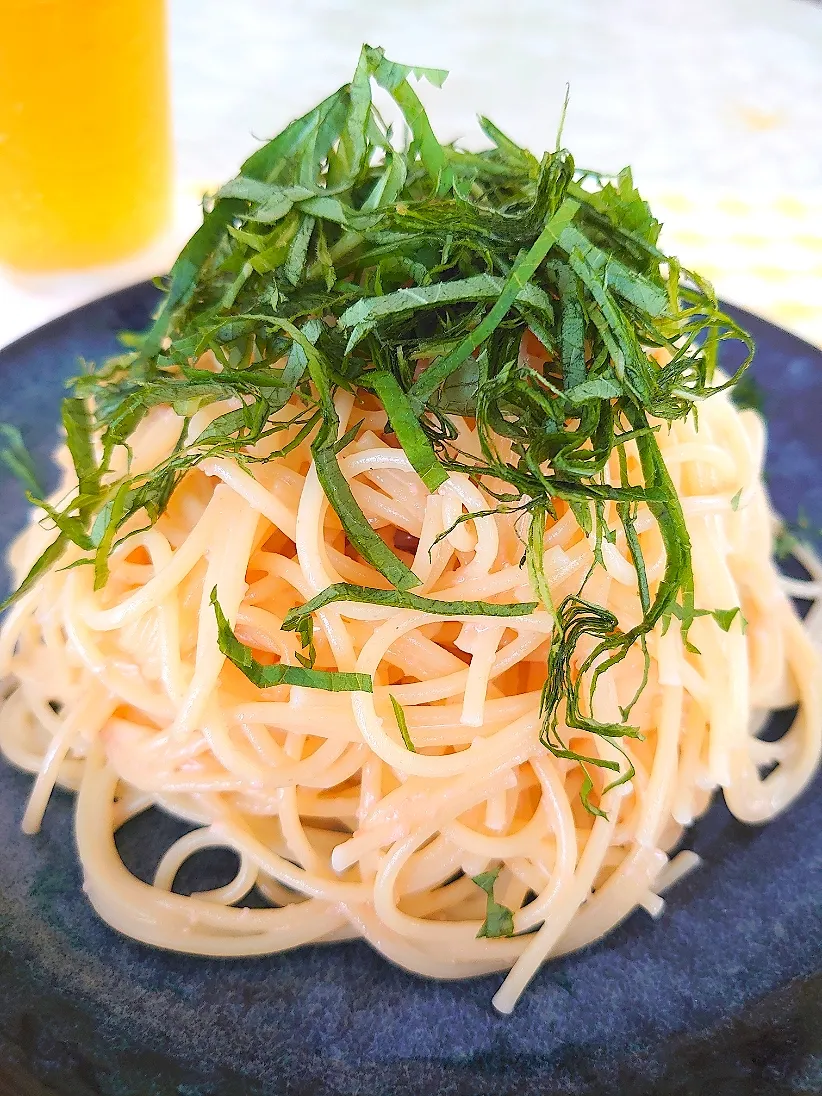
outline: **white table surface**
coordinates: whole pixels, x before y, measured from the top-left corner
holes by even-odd
[[[564,139],[580,164],[611,171],[631,162],[638,182],[652,191],[715,195],[720,192],[756,198],[767,192],[822,195],[822,139],[818,115],[822,101],[822,5],[807,0],[520,0],[170,0],[174,120],[177,169],[177,206],[172,230],[148,252],[115,267],[34,279],[0,271],[0,346],[92,297],[165,270],[198,221],[198,198],[205,186],[230,176],[256,143],[351,77],[361,42],[381,45],[397,60],[449,68],[452,73],[443,91],[421,90],[440,134],[472,143],[480,139],[474,116],[479,109],[536,151],[552,146],[566,83],[572,88]]]

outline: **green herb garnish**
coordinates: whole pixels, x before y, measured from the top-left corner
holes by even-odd
[[[529,615],[538,607],[536,602],[500,604],[482,601],[448,601],[425,597],[401,590],[381,590],[344,583],[339,583],[328,587],[308,602],[289,611],[285,616],[282,628],[287,631],[299,629],[304,619],[320,609],[334,603],[343,602],[378,605],[388,607],[410,609],[443,616],[491,616],[503,618],[515,618]]]
[[[384,405],[389,422],[410,462],[430,491],[434,491],[448,480],[448,474],[436,457],[431,441],[417,420],[411,402],[392,373],[382,370],[369,374],[368,383]]]
[[[792,531],[784,524],[779,527],[774,538],[774,555],[778,560],[783,561],[792,556],[796,547],[801,542]]]
[[[216,586],[211,592],[210,601],[216,615],[218,630],[218,648],[253,684],[262,689],[283,684],[312,688],[332,692],[348,692],[357,691],[371,693],[373,689],[371,678],[366,674],[317,670],[306,666],[297,667],[281,664],[265,665],[254,658],[250,648],[237,640],[219,604]]]
[[[19,430],[13,425],[6,423],[0,423],[0,440],[3,444],[0,448],[0,460],[14,476],[18,479],[25,489],[33,495],[39,497],[44,493],[39,481],[35,465]]]
[[[501,864],[494,868],[471,878],[473,882],[486,892],[487,897],[486,916],[480,929],[477,934],[477,938],[488,938],[509,937],[514,935],[514,927],[513,912],[507,907],[497,902],[494,897],[494,888],[501,870]]]
[[[760,414],[764,414],[765,396],[764,391],[754,377],[749,374],[740,379],[734,387],[732,395],[734,403],[741,409],[749,409],[754,410]]]
[[[334,402],[341,389],[381,401],[396,439],[429,490],[438,490],[449,473],[463,473],[484,489],[492,507],[524,517],[525,561],[534,593],[555,619],[542,703],[542,742],[553,753],[584,765],[583,801],[594,814],[592,766],[612,771],[617,784],[631,777],[631,766],[572,751],[557,733],[560,723],[613,741],[638,736],[626,706],[618,723],[596,718],[596,681],[636,644],[648,660],[645,638],[658,622],[678,617],[685,634],[694,616],[691,550],[681,506],[656,440],[658,426],[688,416],[699,401],[739,381],[752,357],[751,339],[721,310],[711,286],[658,249],[659,226],[626,169],[611,179],[577,168],[569,152],[560,148],[538,159],[481,117],[491,148],[471,153],[439,141],[411,83],[413,77],[441,85],[444,72],[403,66],[364,46],[353,79],[253,154],[238,174],[207,203],[203,223],[172,268],[164,301],[144,338],[128,340],[129,352],[78,378],[63,413],[81,492],[53,519],[58,536],[20,587],[27,590],[72,541],[94,569],[96,587],[106,582],[108,556],[127,534],[127,521],[154,522],[187,472],[209,456],[227,455],[250,466],[254,444],[295,426],[299,431],[273,458],[309,440],[321,485],[351,544],[391,585],[388,591],[339,584],[286,616],[308,650],[299,667],[264,667],[221,625],[222,649],[254,681],[287,680],[331,689],[352,675],[325,675],[337,683],[323,686],[313,666],[310,614],[337,601],[356,600],[448,615],[517,616],[536,608],[417,598],[418,578],[367,523],[340,469],[339,455],[357,431],[342,433]],[[601,564],[601,545],[622,530],[636,572],[643,617],[630,631],[580,590],[554,606],[542,567],[545,523],[567,505],[596,544],[594,566]],[[110,458],[154,405],[170,404],[187,422],[204,405],[233,398],[240,403],[191,441],[184,430],[175,451],[150,472],[113,477]],[[667,555],[664,575],[652,593],[635,522],[639,504],[653,514]],[[403,115],[411,142],[396,139],[372,100],[375,86],[391,96]],[[742,344],[742,362],[728,381],[715,382],[719,350],[728,340]],[[480,455],[460,452],[455,414],[475,421]],[[528,331],[544,346],[546,361],[527,361],[519,351]],[[637,445],[642,482],[629,482],[623,446]],[[614,451],[619,455],[620,483],[605,484],[604,471]],[[211,350],[222,371],[209,373],[194,364]],[[287,405],[293,410],[285,423],[272,418]],[[583,643],[592,651],[579,665],[575,655]]]
[[[388,694],[391,702],[395,717],[403,742],[408,750],[415,753],[416,749],[410,736],[405,713],[401,705],[392,694]]]

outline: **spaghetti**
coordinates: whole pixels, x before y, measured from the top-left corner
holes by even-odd
[[[660,426],[657,442],[682,504],[692,549],[696,605],[705,610],[741,610],[722,619],[698,615],[687,634],[660,621],[647,638],[648,678],[630,715],[643,737],[620,742],[558,724],[569,748],[634,771],[630,780],[609,789],[605,770],[590,768],[601,813],[587,811],[579,798],[584,773],[576,761],[549,753],[540,740],[540,697],[554,621],[546,607],[515,617],[451,615],[342,600],[317,610],[316,668],[371,676],[374,690],[335,693],[287,684],[261,689],[250,682],[220,649],[212,589],[232,630],[259,663],[299,666],[300,639],[281,628],[285,614],[338,582],[385,590],[387,581],[354,550],[322,488],[308,439],[283,456],[248,464],[218,455],[187,472],[153,526],[135,519],[110,556],[108,582],[96,591],[90,566],[65,567],[83,554],[75,547],[18,600],[3,625],[0,657],[9,685],[0,716],[0,746],[9,761],[36,774],[23,828],[36,832],[55,784],[77,791],[76,829],[87,894],[101,917],[123,934],[156,946],[210,956],[257,955],[359,937],[408,970],[443,979],[507,971],[493,1004],[506,1013],[544,961],[595,941],[639,906],[659,916],[665,891],[698,862],[693,853],[677,850],[686,828],[706,809],[718,787],[737,818],[758,824],[784,809],[812,778],[822,743],[822,673],[813,636],[819,632],[822,569],[808,556],[809,582],[782,578],[772,560],[774,522],[761,481],[765,434],[761,419],[720,393],[691,417]],[[340,389],[334,399],[340,434],[357,422],[339,465],[369,525],[422,582],[415,592],[439,601],[528,602],[534,594],[520,559],[529,516],[497,509],[485,489],[458,472],[429,494],[391,431],[382,408]],[[585,594],[629,628],[642,617],[637,575],[623,530],[600,543],[561,502],[544,533],[544,572],[554,606],[576,592],[589,571]],[[129,873],[115,848],[115,830],[153,805],[193,826],[162,858],[151,886]],[[191,440],[237,403],[213,403],[186,422],[166,406],[150,411],[129,440],[131,468],[151,468],[172,452],[184,427]],[[218,890],[184,896],[171,889],[182,864],[195,852],[217,846],[235,850],[240,864],[234,880]],[[643,680],[643,656],[636,647],[600,677],[595,696],[597,718],[619,722]],[[638,504],[635,523],[652,594],[664,574],[665,552],[648,505]],[[41,509],[11,549],[12,568],[20,581],[52,537]],[[513,935],[480,937],[488,897],[472,878],[494,871],[493,902],[511,912]],[[790,731],[776,743],[758,737],[771,709],[799,707]],[[461,452],[479,451],[474,420],[457,418]],[[78,491],[71,462],[61,450],[64,480],[52,504]],[[630,480],[642,482],[636,443],[623,446]],[[604,472],[605,483],[625,482],[614,452]],[[804,624],[793,611],[792,596],[815,602]],[[255,886],[270,908],[238,906]],[[296,395],[277,413],[284,424],[300,409]],[[295,424],[277,435],[278,447],[298,434]],[[118,449],[112,471],[123,473],[127,454]],[[274,447],[269,437],[251,451],[262,457]]]

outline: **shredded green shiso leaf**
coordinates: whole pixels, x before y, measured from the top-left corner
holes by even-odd
[[[501,864],[476,876],[471,880],[486,893],[486,916],[477,934],[477,938],[489,938],[510,937],[514,935],[514,922],[513,911],[496,900],[494,894],[494,889],[501,870]]]
[[[22,485],[26,491],[36,497],[43,495],[43,489],[40,485],[37,468],[18,428],[8,423],[0,422],[0,462]]]
[[[391,693],[389,696],[397,725],[404,744],[409,751],[415,753],[416,749],[411,738],[404,710],[400,704]]]
[[[93,567],[96,589],[106,584],[109,554],[135,524],[156,522],[185,473],[208,457],[229,454],[245,463],[255,460],[248,448],[297,424],[300,432],[271,458],[309,438],[320,482],[352,545],[390,583],[390,591],[336,586],[287,618],[309,649],[299,668],[262,667],[233,636],[214,596],[222,651],[262,688],[275,681],[324,688],[370,688],[372,683],[313,669],[310,612],[335,600],[360,600],[466,615],[479,609],[414,596],[418,578],[369,526],[340,469],[338,457],[357,430],[340,439],[334,392],[366,390],[382,402],[398,441],[428,489],[435,491],[453,471],[471,476],[499,509],[526,516],[524,558],[535,594],[555,618],[542,702],[542,742],[553,754],[578,760],[584,767],[583,802],[594,813],[590,765],[614,771],[614,785],[632,777],[631,765],[576,753],[559,734],[560,725],[617,740],[640,735],[625,708],[620,723],[596,719],[594,699],[597,678],[637,644],[648,661],[645,638],[658,622],[677,617],[686,633],[695,613],[690,544],[681,506],[657,443],[659,425],[690,415],[699,401],[737,382],[752,358],[751,339],[720,307],[710,285],[657,248],[660,227],[625,169],[612,179],[578,168],[562,147],[538,159],[481,116],[490,149],[472,153],[438,140],[410,78],[441,85],[447,73],[392,63],[381,50],[364,45],[352,80],[255,152],[205,207],[204,222],[180,254],[165,283],[166,295],[147,334],[129,338],[129,351],[76,378],[62,414],[80,490],[62,509],[45,508],[57,535],[13,596],[19,597],[74,544]],[[543,570],[544,530],[559,501],[571,507],[582,529],[596,538],[595,567],[602,563],[601,544],[622,529],[637,577],[643,619],[625,632],[607,609],[578,593],[553,606]],[[152,407],[169,404],[188,422],[198,409],[233,396],[244,405],[219,417],[192,442],[183,430],[174,452],[149,472],[114,477],[110,461]],[[652,596],[635,520],[639,503],[648,505],[667,553],[664,575]],[[404,119],[408,137],[392,134],[371,98],[375,85],[392,97]],[[714,383],[719,347],[730,339],[743,345],[743,361],[730,379]],[[455,414],[475,419],[482,456],[467,456],[456,447]],[[549,360],[536,367],[519,352],[527,330],[543,344]],[[629,483],[624,446],[629,440],[638,447],[643,483]],[[606,484],[604,470],[614,450],[619,454],[620,484]],[[210,349],[223,369],[216,374],[191,364]],[[530,604],[481,608],[501,616],[534,611]],[[300,405],[286,421],[272,421],[296,393]],[[659,347],[671,357],[663,366],[648,353]],[[574,655],[583,639],[591,652],[577,663]],[[503,460],[498,439],[506,439],[513,455]]]

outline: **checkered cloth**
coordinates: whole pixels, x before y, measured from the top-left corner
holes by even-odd
[[[671,190],[653,190],[641,188],[656,216],[663,222],[662,246],[686,265],[710,279],[723,299],[756,313],[822,347],[822,191],[800,193],[758,194],[712,190],[685,193]]]

